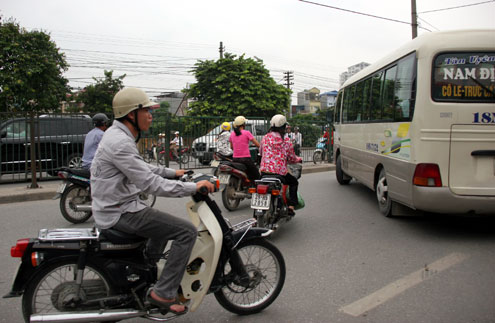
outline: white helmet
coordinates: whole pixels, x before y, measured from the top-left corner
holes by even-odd
[[[178,135],[179,133],[179,131],[175,131],[175,133],[173,134]]]
[[[115,95],[113,99],[112,106],[114,114],[116,119],[126,116],[130,112],[140,108],[153,106],[158,104],[157,103],[150,101],[147,95],[143,90],[135,88],[129,87],[121,90]]]
[[[278,127],[276,128],[282,127],[287,124],[287,121],[286,117],[280,114],[278,114],[273,116],[270,122],[270,126],[273,127]]]
[[[237,116],[234,120],[233,124],[236,128],[241,126],[245,124],[247,121],[247,119],[243,116]]]

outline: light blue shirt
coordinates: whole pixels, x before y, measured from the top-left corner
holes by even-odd
[[[95,128],[88,132],[85,138],[84,148],[82,160],[82,168],[89,170],[96,151],[104,133],[104,131],[99,128],[95,127]]]
[[[149,164],[144,161],[137,148],[134,137],[128,128],[122,123],[115,120],[112,126],[105,133],[99,145],[91,166],[91,182],[92,210],[96,226],[102,229],[110,228],[116,224],[123,213],[140,211],[148,206],[138,198],[139,193],[144,192],[158,196],[179,197],[190,195],[196,192],[196,184],[166,179],[175,177],[176,170],[163,167],[159,167]]]

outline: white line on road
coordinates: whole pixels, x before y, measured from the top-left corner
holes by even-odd
[[[363,298],[341,308],[338,310],[348,314],[357,317],[398,295],[408,289],[430,278],[436,274],[463,261],[469,257],[467,255],[460,253],[452,253],[428,265],[423,268],[395,281],[375,292]]]

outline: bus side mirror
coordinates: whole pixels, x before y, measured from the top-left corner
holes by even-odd
[[[0,138],[5,138],[7,135],[7,131],[6,130],[2,130],[0,133]]]

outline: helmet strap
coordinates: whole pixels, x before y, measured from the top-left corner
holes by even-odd
[[[137,143],[141,137],[141,129],[139,128],[138,121],[138,111],[137,109],[131,112],[135,113],[134,114],[134,120],[132,120],[129,116],[129,115],[124,116],[123,119],[127,120],[134,128],[138,133],[137,138],[136,136],[135,142]]]

